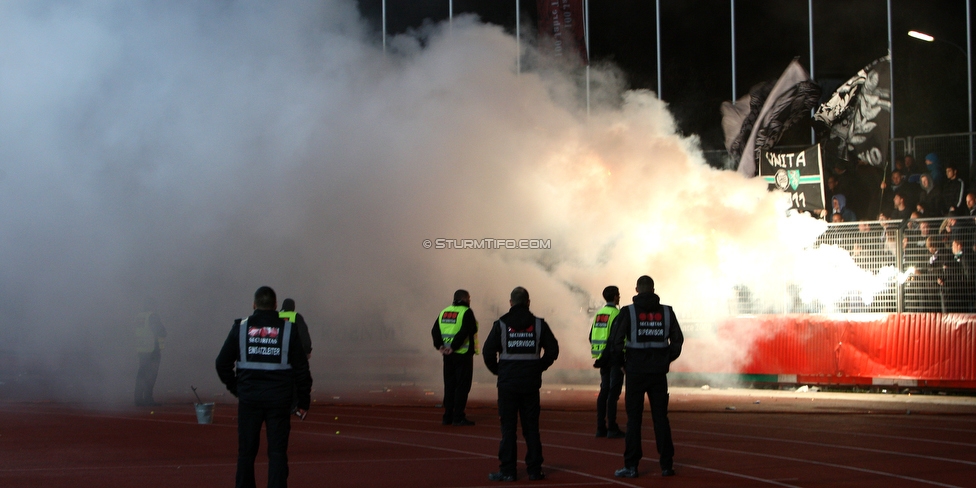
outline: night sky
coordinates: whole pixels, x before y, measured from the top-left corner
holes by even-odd
[[[966,0],[892,0],[895,137],[968,131],[966,59],[962,50],[966,42]],[[705,149],[722,149],[720,102],[732,99],[731,9],[729,0],[661,0],[662,98],[669,104],[683,134],[699,134]],[[754,84],[777,78],[795,56],[810,71],[808,0],[736,0],[736,97],[744,96]],[[813,0],[814,78],[828,93],[873,60],[886,55],[888,44],[887,5],[886,0]],[[612,62],[625,71],[629,87],[657,90],[655,2],[651,0],[590,0],[591,59],[594,64]],[[448,19],[449,0],[387,0],[388,28],[391,34]],[[454,16],[475,12],[483,21],[503,26],[514,33],[515,0],[453,0]],[[361,12],[374,25],[379,37],[381,0],[358,0]],[[809,124],[799,124],[786,134],[780,144],[809,144]],[[522,24],[537,25],[536,6],[534,0],[521,0]],[[920,30],[961,47],[942,42],[926,43],[907,37],[908,30]]]

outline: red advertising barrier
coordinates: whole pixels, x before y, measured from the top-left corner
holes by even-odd
[[[686,334],[685,352],[675,365],[674,371],[700,373],[728,373],[744,375],[776,375],[772,382],[789,383],[854,385],[888,385],[976,389],[976,314],[958,314],[918,313],[911,314],[788,315],[739,317],[725,321],[711,329],[693,328]],[[740,354],[729,354],[727,350],[742,350]],[[715,357],[725,357],[728,361],[715,361]]]

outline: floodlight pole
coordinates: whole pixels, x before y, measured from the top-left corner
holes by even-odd
[[[887,0],[887,16],[888,38],[889,76],[889,155],[887,163],[893,170],[894,166],[893,162],[895,157],[895,112],[894,91],[893,89],[895,76],[894,74],[893,37],[892,0]],[[886,169],[885,173],[891,170]]]
[[[515,17],[516,44],[517,50],[516,56],[517,66],[517,76],[520,75],[521,68],[520,65],[521,60],[520,39],[520,0],[516,0],[515,3],[516,8]]]
[[[656,0],[655,23],[656,21],[656,42],[657,74],[657,95],[659,100],[663,100],[662,95],[662,74],[661,69],[662,65],[661,56],[661,34],[660,11],[660,0]]]
[[[586,102],[587,116],[589,119],[590,113],[590,48],[589,25],[589,0],[584,0],[584,31],[586,55]]]
[[[809,47],[809,64],[810,68],[809,75],[811,80],[815,80],[814,45],[813,22],[813,0],[808,0],[808,25]],[[811,138],[811,144],[816,144],[816,133],[812,123],[810,128]],[[815,113],[815,108],[810,108],[811,118]]]
[[[730,0],[731,10],[731,54],[732,76],[732,96],[731,100],[734,102],[737,98],[736,75],[736,66],[735,25],[735,0]]]

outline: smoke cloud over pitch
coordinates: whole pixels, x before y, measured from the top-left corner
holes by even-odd
[[[313,374],[318,392],[386,367],[383,356],[416,377],[439,375],[437,354],[430,348],[429,328],[457,287],[469,290],[485,336],[492,320],[507,309],[508,292],[519,284],[530,290],[533,310],[552,324],[564,350],[557,367],[588,369],[588,307],[599,306],[604,285],[619,285],[626,305],[638,275],[654,276],[660,296],[682,316],[710,322],[727,315],[733,286],[746,281],[782,291],[782,284],[768,278],[793,265],[788,256],[818,235],[819,227],[784,219],[762,182],[706,166],[694,138],[679,136],[665,104],[647,92],[619,92],[612,70],[593,70],[603,88],[589,117],[581,110],[578,74],[542,67],[544,58],[522,46],[534,69],[517,75],[515,38],[470,16],[393,40],[386,56],[351,1],[288,2],[6,1],[0,5],[0,218],[1,354],[16,365],[4,380],[59,399],[129,398],[135,370],[130,319],[150,296],[156,303],[169,333],[156,392],[186,394],[191,383],[220,391],[212,363],[233,319],[250,313],[252,292],[262,284],[294,299],[313,330]],[[425,250],[423,240],[447,239],[542,239],[551,242],[548,250]],[[360,358],[335,369],[334,357]],[[402,363],[427,354],[429,362]]]

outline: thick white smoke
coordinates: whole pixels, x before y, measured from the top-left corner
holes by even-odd
[[[292,2],[104,1],[0,2],[0,233],[0,354],[16,359],[16,382],[57,398],[126,398],[131,392],[136,360],[131,344],[131,318],[147,296],[155,300],[169,332],[157,389],[187,396],[190,383],[220,392],[212,362],[233,319],[249,314],[253,290],[264,284],[295,300],[312,328],[316,390],[389,368],[437,378],[439,360],[429,343],[430,324],[458,287],[470,290],[483,331],[506,309],[509,290],[521,284],[530,291],[533,309],[552,324],[563,347],[562,368],[588,368],[588,307],[599,306],[604,285],[619,285],[626,305],[638,275],[653,275],[663,301],[673,304],[680,317],[715,320],[728,314],[732,287],[747,280],[783,290],[775,280],[794,250],[813,240],[820,227],[784,220],[763,182],[707,167],[694,139],[678,135],[666,105],[649,92],[619,92],[613,71],[594,70],[604,87],[589,118],[580,108],[578,75],[542,67],[544,57],[525,51],[535,68],[516,74],[516,42],[500,28],[466,16],[416,35],[394,38],[386,55],[349,0]],[[542,239],[552,244],[549,250],[425,250],[423,240],[445,239]]]

